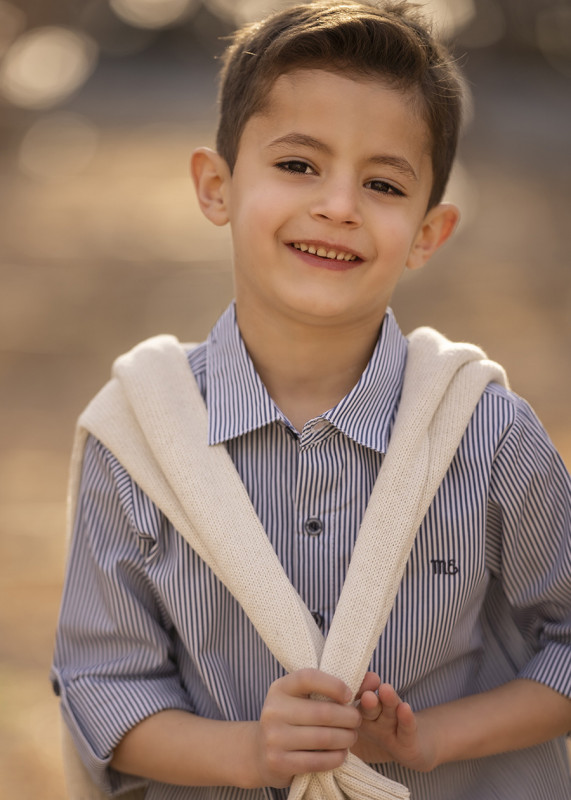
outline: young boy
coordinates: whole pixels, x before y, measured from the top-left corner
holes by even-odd
[[[315,668],[284,673],[235,600],[121,464],[120,459],[92,435],[86,445],[53,671],[67,726],[94,780],[111,795],[144,785],[146,798],[282,798],[296,775],[325,772],[342,766],[349,751],[408,788],[418,800],[566,800],[571,794],[564,735],[571,727],[571,553],[568,474],[528,405],[493,382],[485,390],[414,543],[392,611],[355,702],[341,679]],[[460,119],[461,81],[442,47],[431,38],[414,7],[405,2],[368,4],[326,1],[291,7],[237,33],[228,51],[223,73],[217,152],[202,147],[192,157],[192,172],[201,209],[212,223],[232,228],[236,298],[204,343],[186,353],[208,411],[208,444],[225,446],[287,576],[327,637],[367,503],[383,461],[399,406],[408,347],[387,305],[404,269],[420,269],[453,232],[459,211],[441,201],[455,152]]]

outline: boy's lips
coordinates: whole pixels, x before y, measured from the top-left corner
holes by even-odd
[[[291,247],[302,254],[313,257],[322,261],[324,266],[328,266],[327,262],[331,262],[329,266],[332,268],[340,268],[354,266],[364,259],[354,251],[340,245],[323,242],[309,241],[295,241],[290,243]]]

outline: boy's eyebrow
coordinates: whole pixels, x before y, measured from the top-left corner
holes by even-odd
[[[377,156],[373,156],[368,160],[370,163],[377,164],[381,166],[389,166],[394,168],[405,176],[415,181],[418,181],[418,176],[408,160],[403,157],[386,155],[379,155]]]
[[[329,155],[333,154],[331,148],[325,143],[318,139],[307,134],[292,132],[276,139],[269,143],[268,147],[273,148],[283,146],[297,146],[308,147]],[[373,164],[392,167],[406,176],[418,182],[418,177],[408,160],[403,157],[387,155],[374,155],[366,160]]]
[[[283,145],[290,146],[305,146],[325,153],[330,155],[332,152],[330,147],[323,142],[309,135],[300,133],[292,132],[276,139],[271,142],[267,147],[278,147]]]

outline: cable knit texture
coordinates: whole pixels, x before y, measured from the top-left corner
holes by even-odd
[[[506,373],[476,346],[452,343],[431,328],[421,328],[411,333],[401,400],[391,439],[358,535],[348,572],[326,641],[301,598],[287,578],[224,445],[207,445],[207,411],[189,366],[184,348],[174,337],[162,335],[142,343],[114,363],[113,378],[94,399],[79,419],[72,461],[70,492],[70,527],[73,523],[80,477],[82,455],[88,432],[100,440],[115,456],[240,603],[269,649],[288,672],[308,667],[317,668],[343,679],[356,695],[391,610],[418,529],[447,470],[484,388],[491,380],[507,386]],[[388,800],[409,798],[409,789],[382,776],[351,754],[342,767],[330,772],[295,777],[288,800]],[[76,757],[68,737],[64,753],[72,799],[104,797],[84,783],[88,775],[75,764]]]

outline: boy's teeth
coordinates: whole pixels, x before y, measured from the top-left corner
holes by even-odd
[[[328,250],[323,247],[316,247],[312,245],[308,245],[304,243],[294,243],[293,246],[300,251],[315,255],[333,260],[344,261],[353,261],[358,260],[356,256],[352,254],[334,250],[332,249]]]

